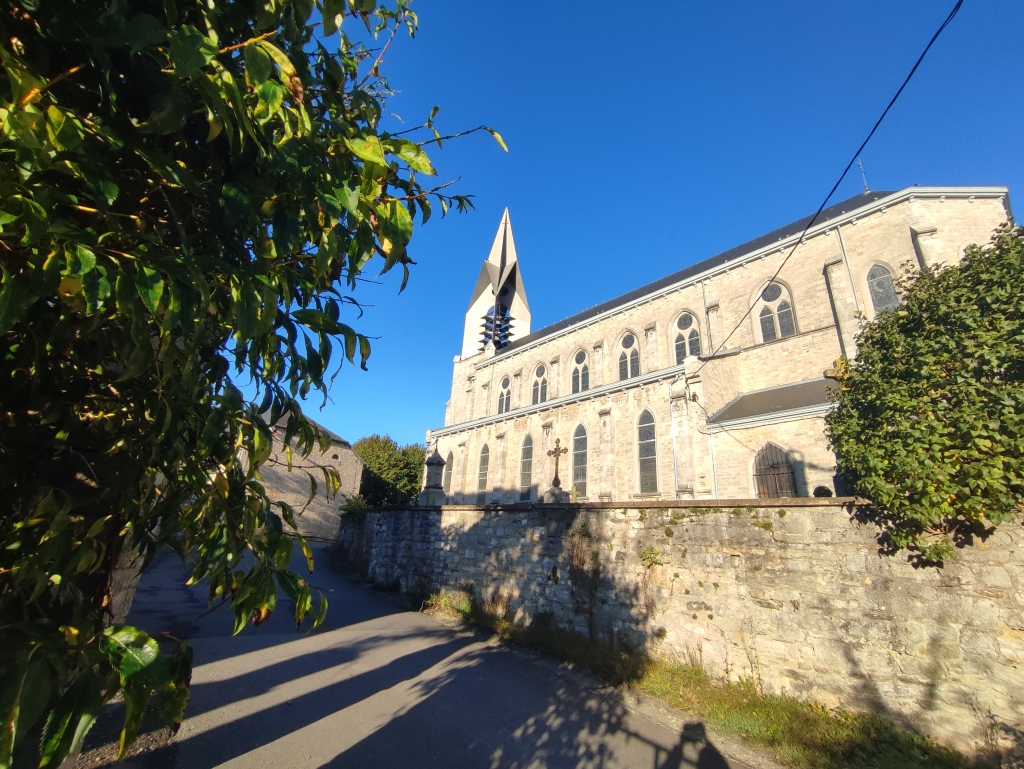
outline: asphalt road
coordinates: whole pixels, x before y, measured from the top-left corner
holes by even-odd
[[[323,547],[315,552],[319,566],[312,582],[329,591],[330,610],[325,625],[312,634],[297,631],[284,606],[259,628],[248,627],[239,637],[231,637],[231,617],[226,608],[201,617],[208,610],[203,590],[184,587],[186,572],[171,552],[159,556],[142,581],[129,621],[155,635],[164,630],[189,640],[195,652],[191,699],[185,721],[173,742],[146,755],[129,759],[130,765],[151,769],[358,767],[431,767],[461,769],[545,767],[667,769],[752,769],[752,764],[724,758],[697,723],[654,713],[629,695],[600,687],[550,661],[487,642],[479,636],[450,629],[427,616],[406,610],[394,599],[332,573]]]

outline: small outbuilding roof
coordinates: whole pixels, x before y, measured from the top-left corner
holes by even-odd
[[[821,378],[742,394],[713,415],[707,420],[710,425],[738,419],[762,416],[830,403],[828,391],[828,380]]]

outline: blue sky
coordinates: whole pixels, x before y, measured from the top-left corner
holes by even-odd
[[[546,6],[464,0],[416,0],[421,26],[417,39],[397,37],[383,68],[397,94],[387,107],[408,126],[417,125],[435,103],[442,107],[436,121],[444,134],[488,123],[502,133],[511,151],[505,155],[487,134],[475,134],[431,151],[442,181],[461,176],[457,190],[475,195],[475,212],[433,219],[414,234],[409,252],[417,262],[405,293],[397,295],[400,276],[388,274],[380,285],[360,284],[354,297],[370,306],[355,326],[375,339],[368,373],[347,365],[334,383],[327,406],[312,398],[305,408],[310,416],[351,441],[377,431],[402,443],[421,442],[426,429],[441,426],[450,391],[452,358],[460,351],[463,320],[481,261],[485,259],[504,207],[509,208],[535,330],[813,212],[953,4],[952,0],[876,0],[639,4],[616,2],[565,3]],[[871,188],[882,190],[921,184],[1005,184],[1017,209],[1024,205],[1024,105],[1024,5],[1018,0],[967,0],[862,156]],[[863,184],[855,168],[832,202],[860,193]]]

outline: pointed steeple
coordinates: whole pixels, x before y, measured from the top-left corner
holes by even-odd
[[[466,316],[462,356],[467,357],[482,351],[488,342],[492,344],[495,350],[499,350],[513,339],[530,334],[530,312],[520,274],[516,250],[508,208],[503,214],[488,256],[482,266]]]

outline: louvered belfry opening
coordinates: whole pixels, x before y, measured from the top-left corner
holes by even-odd
[[[758,453],[755,460],[754,475],[758,499],[785,498],[796,496],[795,485],[795,474],[788,455],[784,450],[772,444],[766,444]]]

